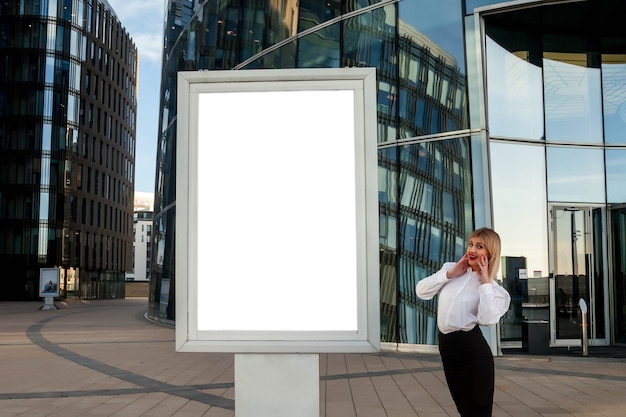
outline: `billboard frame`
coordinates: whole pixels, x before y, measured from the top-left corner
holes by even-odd
[[[376,68],[340,68],[336,69],[303,69],[179,72],[177,89],[176,188],[176,350],[186,352],[285,353],[377,352],[380,348],[378,189],[376,103]],[[209,189],[224,178],[198,177],[206,171],[207,141],[220,146],[232,139],[199,137],[207,132],[206,120],[215,117],[218,125],[229,114],[217,107],[211,107],[213,114],[206,114],[206,102],[212,102],[214,93],[221,94],[220,100],[231,94],[243,94],[255,99],[259,94],[271,98],[274,93],[289,92],[295,94],[292,106],[299,106],[298,95],[309,97],[312,90],[329,100],[347,97],[340,92],[348,92],[353,104],[351,109],[335,109],[346,113],[339,123],[349,115],[353,119],[345,126],[352,137],[337,138],[351,145],[354,159],[354,171],[346,173],[338,164],[325,165],[324,161],[317,161],[320,170],[329,171],[345,184],[353,183],[354,228],[355,236],[342,236],[354,240],[354,248],[346,248],[348,253],[355,253],[354,262],[347,256],[345,269],[354,272],[354,286],[347,285],[344,290],[353,301],[354,310],[338,310],[338,319],[355,325],[335,329],[330,321],[322,322],[322,327],[284,328],[285,324],[266,321],[267,328],[241,328],[240,322],[227,320],[229,312],[209,317],[203,312],[210,300],[232,299],[234,314],[246,306],[236,306],[237,298],[217,285],[219,280],[246,280],[234,271],[227,277],[213,277],[208,269],[212,263],[205,253],[199,254],[199,247],[220,238],[206,229],[208,203],[199,191],[199,186]],[[285,120],[277,109],[268,106],[264,108],[255,108],[255,112],[263,112],[268,122],[257,129],[274,128]],[[294,142],[292,146],[301,146],[301,152],[308,152],[318,145],[315,140],[304,143]],[[267,154],[263,158],[276,158],[267,162],[268,166],[280,166],[285,157]],[[274,290],[270,287],[260,287],[258,297],[262,300]],[[324,124],[324,106],[319,106],[318,123]],[[330,306],[320,299],[319,312]],[[290,171],[290,175],[308,175]],[[225,146],[235,147],[237,141]],[[210,248],[220,248],[218,243]],[[325,147],[324,152],[333,151]]]

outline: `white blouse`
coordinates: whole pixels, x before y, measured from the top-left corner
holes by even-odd
[[[447,261],[438,272],[418,282],[416,286],[416,295],[423,300],[429,300],[439,293],[437,318],[439,330],[445,334],[460,330],[469,331],[477,324],[482,325],[496,324],[508,310],[511,298],[508,292],[495,281],[488,284],[481,284],[479,276],[469,268],[463,275],[448,279],[445,273],[456,264]]]

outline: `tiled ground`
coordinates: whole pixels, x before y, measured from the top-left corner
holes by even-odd
[[[233,354],[174,352],[174,328],[145,320],[147,299],[116,300],[56,302],[60,309],[55,311],[39,311],[40,303],[0,302],[0,416],[56,417],[93,416],[136,417],[235,416]],[[320,354],[320,414],[324,417],[421,417],[457,416],[446,386],[438,354],[383,352],[376,354]],[[518,354],[506,354],[496,359],[496,384],[494,416],[530,417],[535,416],[626,417],[626,359],[583,357],[576,355],[537,356]]]

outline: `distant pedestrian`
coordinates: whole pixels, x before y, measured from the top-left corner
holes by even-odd
[[[508,292],[494,280],[500,261],[500,237],[493,229],[482,228],[473,232],[469,238],[466,252],[458,262],[446,262],[438,272],[418,282],[416,286],[416,295],[422,299],[428,300],[439,294],[437,319],[439,331],[439,347],[447,383],[458,411],[462,417],[490,417],[492,414],[495,378],[493,354],[478,325],[489,325],[497,323],[508,310],[511,298]]]

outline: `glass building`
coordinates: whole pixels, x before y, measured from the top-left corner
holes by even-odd
[[[60,268],[60,296],[88,298],[124,298],[124,276],[132,267],[133,229],[133,196],[137,94],[137,48],[108,3],[101,0],[24,0],[20,1],[0,1],[0,258],[3,288],[0,299],[21,300],[39,299],[39,268]]]
[[[496,228],[502,239],[502,265],[498,278],[512,295],[511,308],[499,325],[489,330],[496,343],[519,343],[529,322],[543,322],[552,347],[580,344],[580,299],[589,306],[590,345],[626,344],[626,151],[626,27],[619,20],[626,10],[626,3],[615,0],[502,2],[485,0],[407,1],[383,0],[323,0],[191,1],[169,0],[165,30],[155,197],[154,249],[149,315],[168,322],[175,319],[174,221],[176,214],[175,170],[176,114],[176,73],[185,70],[238,70],[272,68],[376,67],[378,88],[377,109],[379,169],[381,341],[401,347],[437,344],[435,301],[427,302],[415,298],[415,283],[439,269],[443,262],[461,258],[467,237],[474,228],[485,226]],[[246,249],[244,236],[238,250],[245,263]],[[233,145],[232,168],[237,169],[237,149]]]

